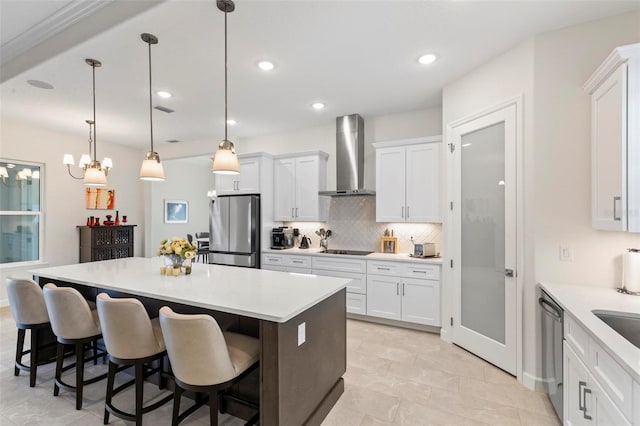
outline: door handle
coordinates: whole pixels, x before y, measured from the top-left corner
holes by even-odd
[[[583,412],[584,419],[588,420],[592,420],[591,416],[587,414],[586,395],[592,393],[591,389],[587,388],[587,383],[583,381],[579,381],[579,410]]]
[[[616,201],[621,201],[621,197],[620,196],[616,196],[614,197],[613,198],[613,220],[616,221],[621,221],[621,216],[617,216],[616,211],[617,211],[616,206],[617,205]]]
[[[514,277],[515,275],[515,273],[513,269],[505,269],[505,276],[508,277]]]

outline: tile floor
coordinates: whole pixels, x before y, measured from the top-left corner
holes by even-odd
[[[456,346],[443,342],[437,335],[362,322],[348,320],[348,358],[344,393],[324,422],[325,426],[399,425],[559,425],[558,420],[546,396],[526,389],[507,374]],[[0,426],[27,425],[102,425],[105,385],[104,381],[86,387],[83,410],[74,410],[74,395],[62,390],[59,397],[52,396],[54,369],[53,364],[38,368],[38,380],[35,388],[28,388],[28,376],[24,373],[17,377],[13,376],[13,360],[15,348],[16,328],[8,308],[1,308],[0,313]],[[145,425],[169,425],[171,417],[171,402],[159,409],[144,416]],[[183,425],[208,425],[208,409],[202,408],[185,421]],[[145,401],[154,400],[165,394],[149,383],[145,388]],[[128,409],[132,407],[133,390],[127,390],[118,396],[118,403]],[[244,424],[238,419],[222,415],[219,419],[221,426],[234,426]],[[89,366],[87,375],[106,372],[106,365]],[[112,416],[110,425],[131,425]]]

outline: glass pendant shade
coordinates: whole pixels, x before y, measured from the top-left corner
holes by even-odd
[[[84,179],[83,181],[84,185],[94,187],[103,187],[107,185],[107,181],[106,176],[104,171],[101,167],[100,162],[94,161],[89,164],[84,174]]]
[[[82,167],[81,168],[90,164],[91,160],[89,155],[87,154],[83,154],[80,159],[78,165],[78,167]]]
[[[75,161],[74,162],[74,158],[72,154],[64,154],[63,160],[63,164],[68,165],[73,165]]]
[[[240,171],[239,161],[235,151],[233,143],[227,140],[223,140],[219,145],[213,159],[212,172],[218,174],[238,174]]]
[[[142,163],[140,170],[140,179],[150,181],[165,181],[165,176],[162,164],[160,161],[159,155],[155,152],[150,151],[146,153],[145,158]]]

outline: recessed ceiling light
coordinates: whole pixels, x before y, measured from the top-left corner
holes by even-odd
[[[170,92],[166,91],[157,91],[156,93],[159,97],[164,98],[171,98],[172,96],[172,94]]]
[[[317,102],[312,104],[312,108],[316,110],[321,110],[325,108],[326,106],[325,104],[320,102]]]
[[[233,119],[228,119],[227,122],[227,124],[232,126],[237,124],[237,121]]]
[[[54,88],[54,86],[46,82],[38,80],[27,80],[27,83],[33,86],[38,88],[50,90]]]
[[[265,71],[269,71],[274,69],[275,67],[274,63],[273,63],[269,61],[259,61],[257,64],[257,65],[261,70]]]
[[[426,54],[419,57],[418,60],[419,63],[425,65],[430,64],[436,61],[437,57],[435,54]]]

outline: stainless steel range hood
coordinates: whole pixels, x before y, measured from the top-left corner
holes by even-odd
[[[375,195],[375,191],[364,189],[364,123],[362,117],[356,113],[351,115],[338,117],[336,119],[336,164],[337,174],[336,185],[337,189],[334,191],[322,191],[318,194],[326,196],[345,196],[368,195]]]

